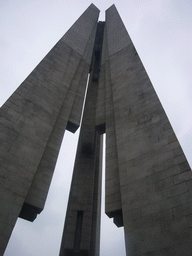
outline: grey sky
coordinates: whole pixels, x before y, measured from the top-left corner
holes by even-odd
[[[192,59],[191,47],[192,43],[192,0],[128,0],[98,1],[92,2],[101,10],[100,20],[104,20],[104,11],[114,3],[116,6],[138,52],[157,93],[163,105],[190,164],[192,164]],[[38,0],[27,1],[23,0],[1,0],[0,5],[0,50],[1,54],[0,63],[1,76],[0,91],[0,101],[1,105],[22,82],[46,54],[56,43],[91,3],[87,0]],[[38,217],[33,223],[22,220],[18,221],[11,238],[5,256],[47,256],[58,255],[69,189],[78,134],[74,135],[66,133],[65,139],[56,168],[55,173],[44,211]],[[103,218],[101,244],[101,256],[121,256],[125,255],[123,240],[123,229],[117,229],[107,217]]]

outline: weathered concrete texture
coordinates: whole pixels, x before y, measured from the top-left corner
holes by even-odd
[[[96,35],[95,45],[93,53],[91,72],[89,82],[83,117],[80,135],[77,152],[73,175],[65,223],[60,253],[60,256],[75,255],[99,256],[100,232],[100,221],[101,199],[101,170],[102,166],[101,162],[102,158],[102,138],[96,128],[96,106],[97,106],[99,90],[98,89],[98,74],[99,70],[97,68],[100,61],[102,45],[102,39],[104,23],[98,23]]]
[[[101,72],[104,68],[109,70],[111,82],[107,82],[106,86],[111,83],[112,99],[112,107],[114,115],[115,136],[111,136],[107,133],[107,143],[114,145],[114,137],[116,140],[118,169],[119,169],[120,188],[127,255],[191,255],[192,247],[192,233],[191,224],[192,204],[191,200],[192,190],[191,184],[192,174],[189,166],[171,126],[155,92],[144,68],[134,47],[114,6],[113,6],[106,11],[106,42],[108,45],[108,57],[102,67]],[[114,172],[110,183],[106,180],[106,186],[107,196],[111,191],[111,198],[114,194],[117,179]],[[116,152],[115,147],[107,154],[107,166],[113,163]],[[114,200],[109,200],[106,196],[107,201],[106,210],[108,212],[108,205],[114,203],[114,207],[119,207]],[[112,172],[109,167],[106,176],[110,176]]]
[[[99,80],[100,88],[102,85],[104,93],[102,97],[98,94],[100,96],[98,99],[97,111],[101,114],[97,116],[97,124],[102,124],[104,118],[105,121],[106,131],[106,167],[105,188],[105,211],[108,216],[111,217],[116,217],[121,210],[122,209],[121,204],[120,184],[119,179],[119,172],[117,151],[116,138],[115,127],[114,112],[112,96],[112,86],[109,67],[109,62],[107,62],[109,54],[107,35],[107,22],[105,28],[104,42],[102,54],[101,70]],[[106,107],[102,111],[100,110],[101,106]],[[114,218],[114,222],[116,223],[115,218]]]
[[[95,128],[95,109],[97,89],[94,83],[88,88],[87,98],[80,136],[74,169],[66,217],[61,249],[60,256],[71,255],[98,255],[99,246],[100,224],[100,209],[101,177],[101,155],[100,155],[102,144],[101,137]],[[82,218],[80,227],[79,228],[78,215],[81,211],[83,216]],[[79,229],[80,235],[76,235]]]
[[[114,218],[114,223],[118,226],[124,226],[127,255],[191,256],[192,246],[192,173],[172,128],[137,53],[114,5],[106,11],[106,23],[97,22],[99,10],[92,4],[48,54],[23,83],[0,109],[0,159],[1,163],[0,180],[1,187],[0,200],[1,207],[0,216],[0,255],[3,252],[18,216],[31,220],[43,209],[65,128],[75,133],[80,123],[88,72],[91,71],[82,125],[78,147],[66,218],[60,256],[83,255],[99,256],[99,250],[101,183],[101,173],[102,133],[106,132],[106,205],[105,210],[107,215]]]
[[[87,77],[90,67],[94,42],[94,38],[99,12],[99,10],[92,4],[82,15],[76,23],[68,31],[13,94],[1,108],[0,129],[0,158],[1,164],[0,181],[1,185],[0,202],[1,206],[0,217],[0,254],[2,255],[8,241],[16,220],[19,215],[32,221],[43,208],[63,136],[65,129],[68,129],[74,132],[79,126]]]

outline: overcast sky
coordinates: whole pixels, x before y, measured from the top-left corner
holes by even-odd
[[[100,21],[105,19],[105,10],[115,3],[118,10],[160,99],[190,164],[192,165],[192,52],[192,0],[128,0],[98,1],[92,2],[101,10]],[[0,81],[0,105],[4,102],[21,83],[41,60],[78,18],[91,3],[91,1],[84,0],[0,0]],[[18,220],[6,251],[5,256],[49,256],[58,255],[63,227],[68,195],[76,148],[78,133],[74,135],[66,132],[63,145],[61,149],[45,208],[33,223],[20,219]],[[101,251],[101,256],[125,256],[125,250],[123,239],[123,228],[118,229],[103,213],[102,218]]]

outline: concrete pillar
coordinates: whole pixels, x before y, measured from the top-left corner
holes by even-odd
[[[115,7],[113,6],[106,11],[106,34],[108,49],[108,58],[104,65],[108,67],[110,74],[114,116],[117,151],[117,160],[119,169],[120,188],[122,208],[122,224],[124,225],[126,249],[128,255],[187,255],[191,255],[192,247],[192,240],[191,224],[188,217],[192,212],[192,205],[190,197],[192,190],[191,184],[192,174],[189,166],[177,139],[140,59]],[[111,181],[106,189],[114,195],[114,190],[110,187],[115,185],[116,178],[114,173],[113,181]],[[111,156],[110,161],[115,161]],[[107,133],[108,140],[112,140],[109,137]],[[116,154],[113,149],[113,156]],[[111,143],[114,144],[113,138]]]
[[[99,86],[98,82],[99,74],[99,68],[101,55],[104,24],[103,22],[98,23],[95,42],[95,46],[93,51],[92,64],[86,99],[82,123],[77,152],[73,175],[65,223],[60,253],[60,256],[75,255],[99,256],[100,230],[101,191],[102,146],[102,137],[100,134],[100,129],[97,129],[96,121],[97,105],[99,97],[98,91]]]
[[[10,236],[18,216],[33,221],[38,213],[43,209],[49,187],[65,129],[75,132],[80,123],[83,102],[87,78],[90,67],[99,10],[92,3],[88,8],[32,72],[5,103],[0,110],[0,159],[1,163],[0,180],[1,185],[0,202],[1,206],[0,217],[0,254],[2,255]]]

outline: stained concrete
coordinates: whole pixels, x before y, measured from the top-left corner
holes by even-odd
[[[90,255],[99,256],[100,230],[101,193],[102,161],[102,137],[96,127],[96,108],[98,101],[98,80],[99,72],[98,65],[101,61],[102,39],[103,39],[104,23],[98,23],[92,60],[91,70],[85,105],[79,140],[73,174],[65,223],[62,241],[61,245],[60,256],[75,255]]]
[[[1,166],[0,179],[1,185],[0,202],[1,206],[0,217],[0,256],[4,251],[18,216],[33,221],[38,213],[42,212],[47,195],[65,129],[69,129],[73,132],[79,127],[82,111],[87,78],[90,67],[99,10],[92,4],[60,40],[5,103],[0,110],[1,117],[0,120],[1,125],[0,136],[1,143],[0,148],[0,156]]]
[[[192,236],[191,223],[189,219],[192,213],[192,205],[190,197],[192,188],[189,185],[192,178],[192,173],[183,152],[167,117],[138,55],[114,6],[112,6],[106,12],[106,44],[108,44],[108,57],[103,64],[103,68],[109,69],[110,76],[111,94],[114,117],[114,125],[117,153],[117,158],[119,174],[122,214],[122,222],[125,233],[126,255],[191,255],[192,247]],[[106,179],[106,211],[108,214],[110,207],[119,209],[119,202],[115,201],[119,186],[117,186],[117,177],[113,169],[108,168],[106,176],[111,178],[107,181]],[[113,164],[116,151],[115,146],[108,156],[108,161]],[[115,145],[114,138],[107,133],[107,144]]]
[[[65,128],[75,133],[80,123],[87,77],[90,71],[90,78],[73,176],[61,248],[60,256],[73,255],[99,255],[100,219],[102,134],[106,132],[106,178],[105,211],[118,227],[124,226],[126,250],[126,254],[130,256],[164,255],[190,256],[192,249],[192,217],[192,175],[191,170],[178,141],[134,46],[114,5],[107,10],[104,31],[104,36],[95,31],[103,25],[97,22],[99,10],[92,4],[62,38],[1,108],[0,131],[1,149],[1,188],[0,201],[1,205],[0,222],[1,255],[4,250],[18,216],[28,219],[32,221],[43,208]]]

